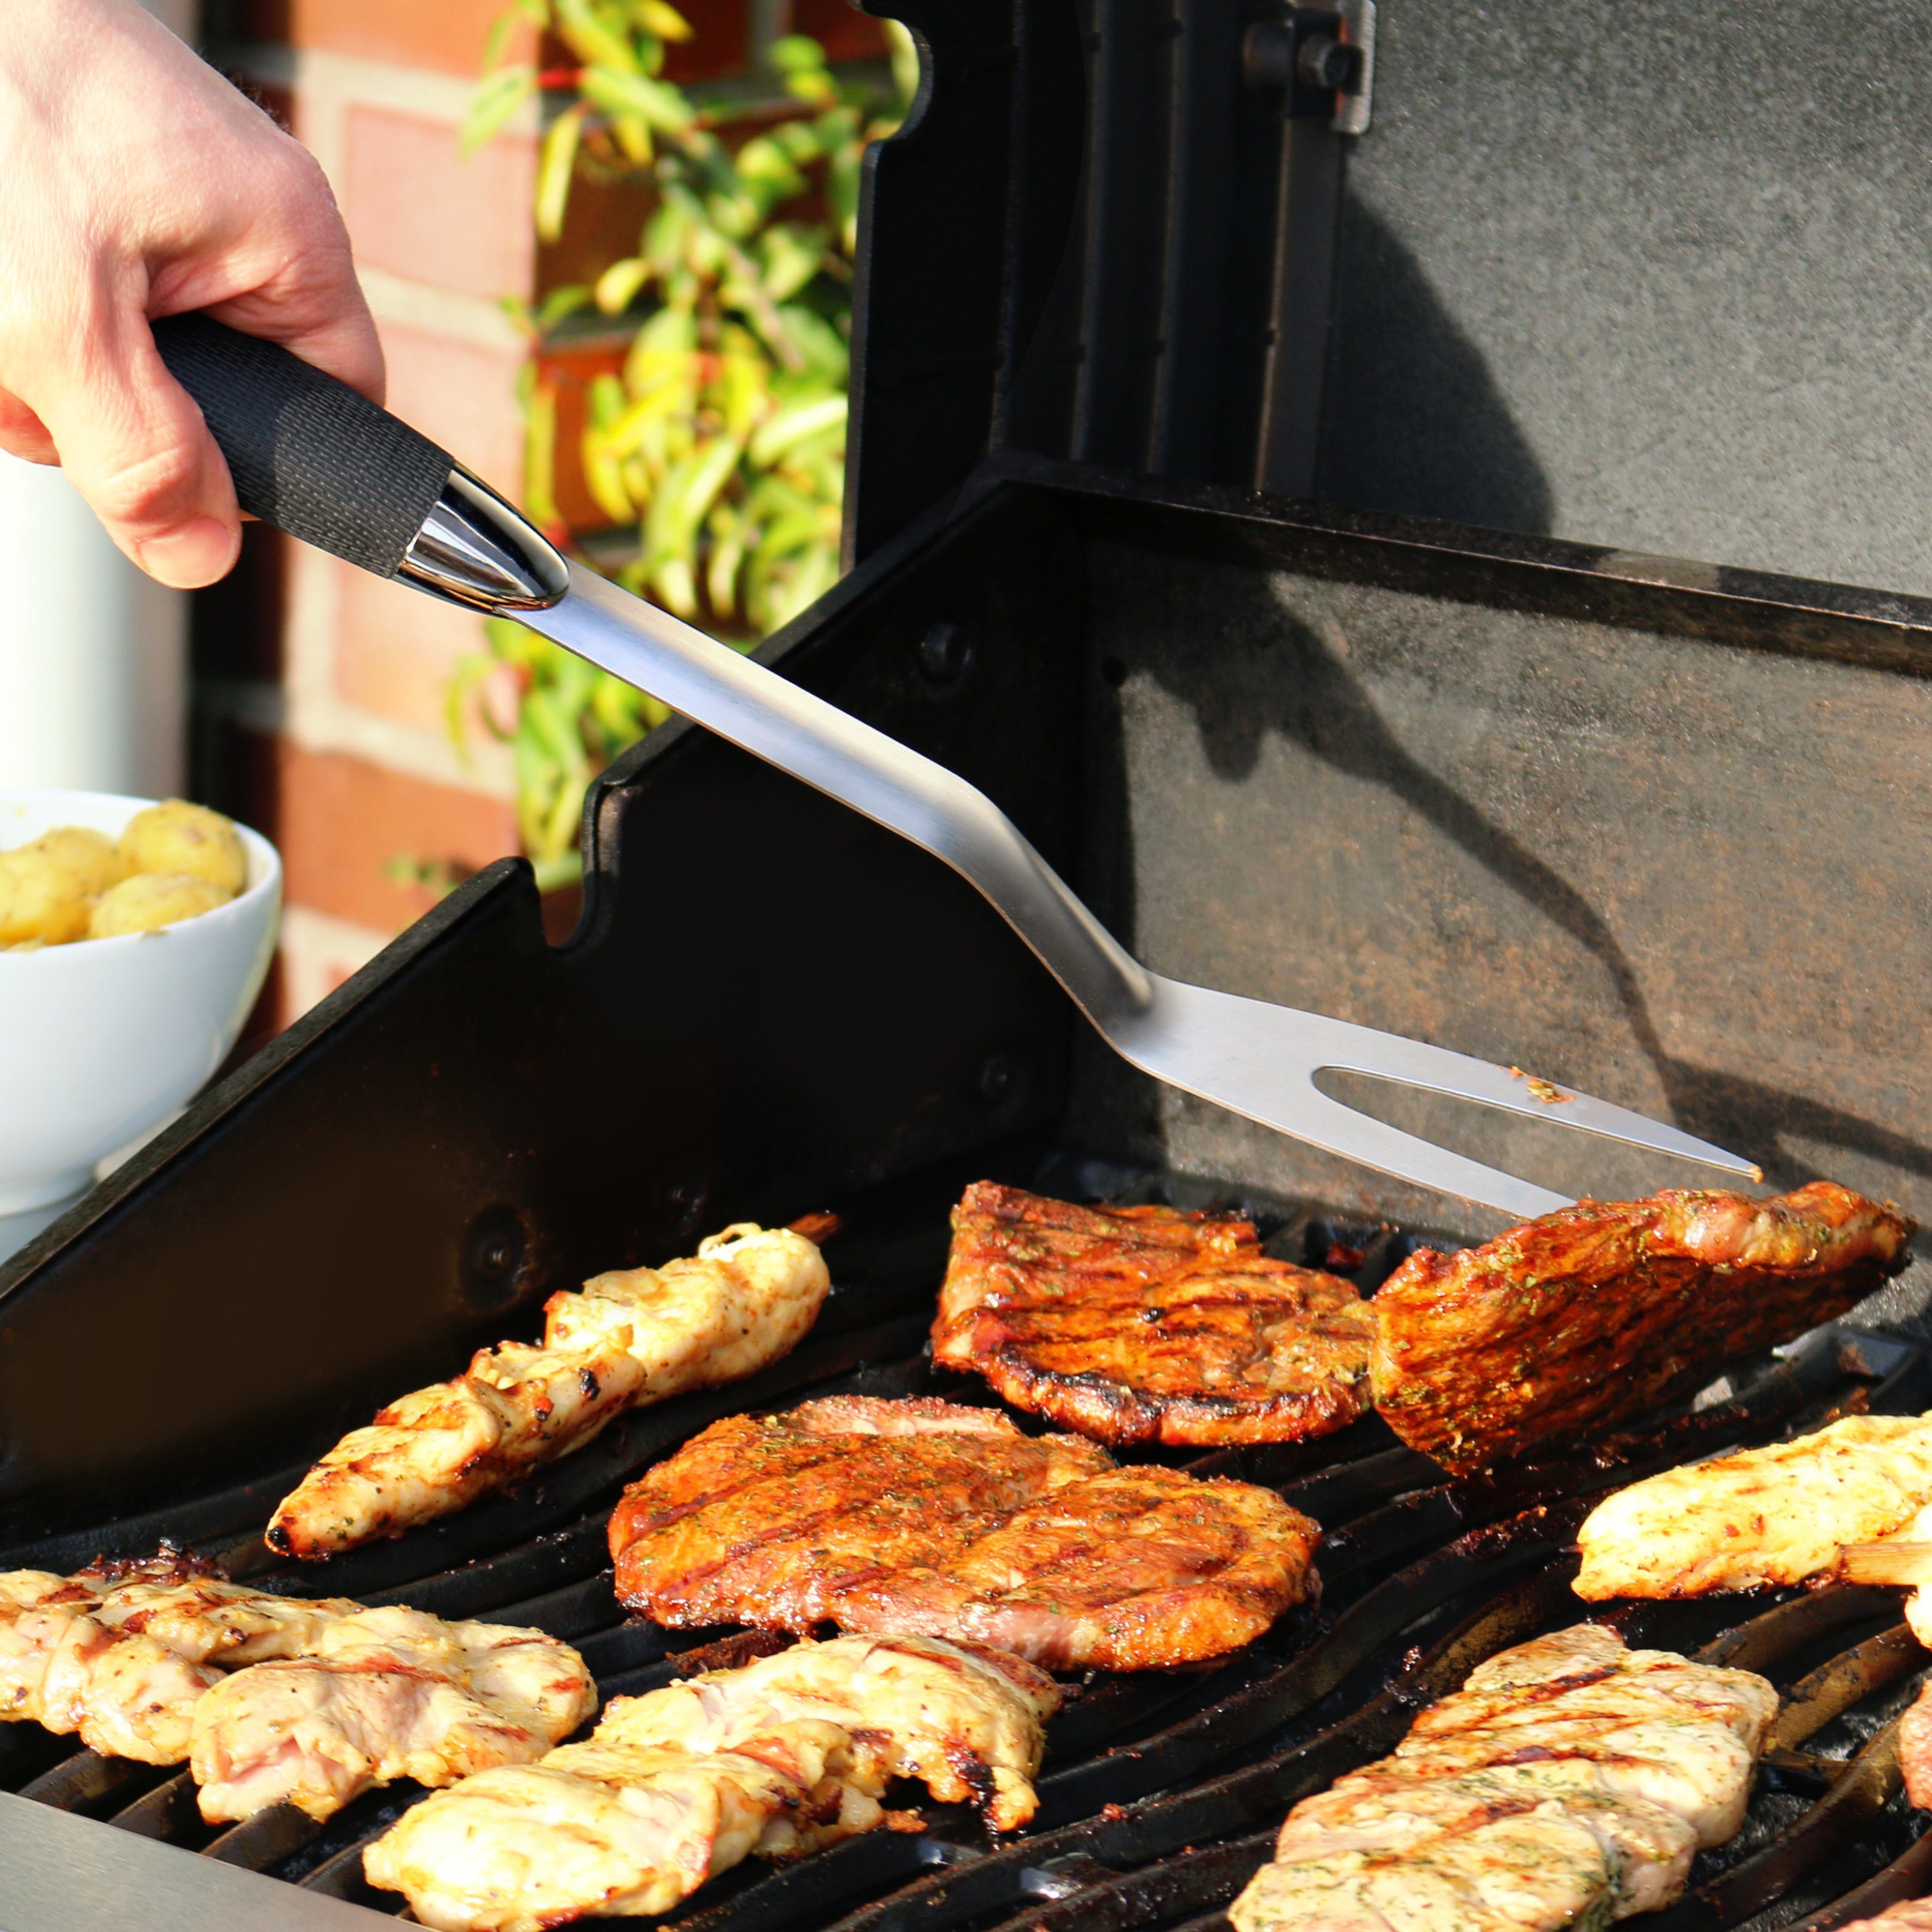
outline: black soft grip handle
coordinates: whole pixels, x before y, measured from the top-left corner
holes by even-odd
[[[196,402],[227,461],[242,508],[299,539],[382,577],[392,578],[447,480],[453,460],[436,445],[356,392],[278,345],[234,331],[203,316],[188,314],[155,322],[152,331],[166,366]]]

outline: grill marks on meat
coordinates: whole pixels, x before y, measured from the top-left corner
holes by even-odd
[[[1578,1532],[1583,1563],[1574,1587],[1585,1598],[1670,1598],[1801,1582],[1837,1569],[1844,1546],[1916,1532],[1918,1514],[1932,1502],[1932,1417],[1847,1416],[1804,1437],[1662,1472],[1622,1489],[1596,1507]]]
[[[192,1716],[200,1698],[231,1667],[302,1651],[329,1624],[360,1607],[345,1599],[304,1600],[272,1597],[207,1574],[206,1565],[167,1554],[148,1562],[100,1564],[67,1578],[38,1570],[0,1574],[0,1719],[33,1720],[105,1754],[155,1764],[178,1763],[189,1756]]]
[[[1722,1843],[1737,1831],[1778,1701],[1772,1685],[1750,1673],[1696,1665],[1671,1652],[1627,1651],[1615,1634],[1585,1624],[1502,1652],[1472,1673],[1463,1690],[1423,1714],[1394,1754],[1295,1806],[1284,1825],[1274,1854],[1229,1911],[1236,1932],[1383,1932],[1426,1924],[1434,1932],[1555,1932],[1666,1907],[1682,1894],[1696,1850]]]
[[[1396,1270],[1376,1296],[1372,1388],[1376,1405],[1402,1440],[1459,1474],[1650,1410],[1695,1388],[1725,1360],[1761,1350],[1842,1312],[1905,1267],[1916,1222],[1833,1183],[1816,1181],[1789,1195],[1756,1200],[1728,1192],[1672,1190],[1630,1204],[1586,1202],[1519,1226],[1485,1245],[1448,1256],[1420,1249]]]
[[[674,1628],[730,1622],[803,1631],[828,1620],[848,1630],[951,1636],[1010,1651],[1052,1668],[1138,1669],[1201,1660],[1240,1647],[1319,1587],[1311,1564],[1319,1528],[1264,1489],[1156,1468],[1117,1469],[1099,1447],[1072,1437],[1025,1438],[1003,1416],[927,1399],[893,1402],[849,1396],[812,1403],[773,1419],[734,1418],[715,1425],[626,1492],[610,1526],[619,1594],[627,1604]]]
[[[408,1776],[437,1786],[484,1766],[534,1759],[567,1735],[596,1708],[595,1687],[577,1653],[542,1632],[479,1623],[452,1623],[403,1607],[370,1610],[347,1599],[299,1600],[270,1596],[209,1574],[208,1566],[166,1554],[149,1562],[104,1563],[68,1578],[35,1570],[0,1574],[0,1718],[36,1720],[105,1754],[158,1765],[190,1761],[209,1821],[241,1819],[284,1800],[323,1819],[371,1784]]]
[[[697,1258],[600,1276],[548,1302],[543,1346],[504,1342],[478,1352],[465,1376],[405,1396],[331,1450],[277,1509],[266,1535],[274,1548],[305,1559],[321,1558],[448,1514],[589,1442],[618,1414],[685,1391],[740,1380],[788,1352],[812,1327],[830,1284],[818,1248],[800,1233],[740,1223],[701,1243]]]
[[[272,1804],[287,1802],[316,1820],[327,1818],[372,1785],[406,1778],[437,1787],[492,1766],[530,1762],[549,1750],[596,1710],[596,1687],[574,1651],[540,1630],[473,1622],[453,1622],[399,1606],[362,1610],[326,1628],[308,1655],[244,1668],[211,1688],[194,1708],[191,1763],[203,1817],[211,1822],[244,1819]]]
[[[749,1852],[777,1858],[814,1850],[886,1821],[880,1800],[894,1777],[919,1778],[940,1802],[990,1797],[988,1822],[1007,1830],[1031,1818],[1046,1720],[1060,1702],[1052,1682],[1018,1660],[917,1639],[844,1638],[796,1648],[741,1669],[708,1674],[640,1698],[614,1700],[590,1742],[558,1749],[534,1766],[487,1772],[416,1806],[364,1855],[370,1882],[404,1894],[420,1922],[446,1932],[536,1932],[581,1916],[660,1913]]]
[[[1326,1434],[1353,1420],[1366,1405],[1372,1316],[1350,1283],[1264,1256],[1253,1224],[1243,1219],[1146,1206],[1099,1209],[1078,1207],[988,1181],[970,1186],[952,1214],[953,1240],[932,1340],[937,1363],[982,1375],[1006,1401],[1116,1446],[1143,1442],[1204,1444],[1293,1440]]]

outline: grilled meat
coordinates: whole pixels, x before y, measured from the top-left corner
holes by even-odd
[[[1932,1932],[1932,1898],[1921,1898],[1898,1901],[1870,1918],[1860,1919],[1839,1927],[1837,1932]]]
[[[1115,1446],[1152,1441],[1184,1444],[1285,1441],[1325,1435],[1354,1420],[1366,1405],[1372,1316],[1348,1282],[1264,1256],[1251,1222],[1151,1205],[1091,1210],[986,1181],[970,1186],[952,1214],[953,1241],[932,1336],[935,1362],[982,1375],[1006,1401]]]
[[[189,1756],[193,1711],[202,1694],[220,1680],[224,1667],[301,1651],[329,1624],[359,1607],[346,1599],[307,1600],[274,1598],[209,1574],[208,1566],[169,1553],[144,1562],[100,1562],[68,1578],[36,1570],[0,1574],[0,1718],[34,1720],[60,1734],[78,1733],[89,1747],[106,1754],[157,1764],[178,1763]]]
[[[1059,1701],[1052,1682],[1022,1663],[930,1641],[847,1638],[797,1647],[740,1670],[714,1672],[640,1698],[614,1700],[590,1742],[562,1748],[534,1766],[488,1771],[416,1806],[364,1856],[370,1882],[405,1893],[418,1919],[446,1932],[536,1932],[584,1915],[624,1916],[660,1913],[749,1852],[778,1857],[812,1850],[885,1821],[880,1801],[892,1777],[920,1778],[941,1802],[980,1798],[996,1826],[1030,1817],[1045,1719]]]
[[[506,1342],[478,1352],[464,1376],[406,1395],[330,1450],[276,1510],[266,1536],[274,1548],[305,1559],[324,1557],[460,1509],[480,1495],[506,1486],[532,1467],[579,1449],[626,1408],[741,1378],[788,1352],[812,1326],[830,1283],[818,1248],[801,1234],[740,1223],[701,1243],[698,1258],[596,1276],[578,1293],[557,1293],[546,1304],[546,1337],[542,1347]]]
[[[1139,1669],[1202,1660],[1240,1647],[1319,1588],[1311,1562],[1319,1529],[1267,1490],[1156,1468],[1114,1469],[1102,1450],[1072,1437],[1024,1438],[1003,1416],[935,1401],[836,1398],[764,1420],[738,1417],[715,1425],[627,1490],[610,1526],[620,1596],[673,1628],[735,1622],[802,1631],[826,1620],[850,1630],[948,1636],[1010,1650],[1052,1668]]]
[[[1578,1533],[1583,1562],[1574,1588],[1585,1598],[1675,1597],[1799,1582],[1835,1570],[1843,1546],[1891,1536],[1909,1526],[1932,1497],[1932,1417],[1849,1416],[1793,1441],[1724,1456],[1651,1477],[1618,1492],[1593,1510]]]
[[[1750,1673],[1697,1666],[1670,1652],[1628,1652],[1614,1634],[1585,1624],[1502,1652],[1472,1673],[1462,1690],[1423,1714],[1394,1755],[1295,1806],[1282,1829],[1274,1862],[1262,1868],[1228,1912],[1237,1932],[1384,1932],[1426,1925],[1433,1932],[1556,1932],[1665,1907],[1682,1894],[1696,1848],[1721,1843],[1736,1831],[1778,1700],[1773,1687]]]
[[[741,1668],[710,1672],[641,1697],[615,1701],[598,1735],[621,1744],[676,1744],[694,1752],[721,1749],[776,1726],[806,1720],[837,1722],[852,1733],[854,1759],[882,1789],[892,1777],[920,1779],[940,1802],[978,1802],[995,1830],[1016,1830],[1031,1820],[1036,1802],[1031,1783],[1043,1750],[1042,1722],[1058,1708],[1061,1695],[1051,1678],[1016,1656],[916,1636],[855,1636],[800,1645]]]
[[[324,1630],[311,1655],[251,1666],[223,1679],[194,1708],[191,1763],[204,1819],[242,1820],[273,1804],[290,1802],[316,1819],[326,1818],[370,1786],[405,1777],[437,1786],[492,1766],[532,1761],[557,1744],[596,1708],[596,1689],[580,1660],[570,1648],[540,1631],[475,1622],[451,1622],[399,1606],[364,1610]]]
[[[1376,1297],[1372,1384],[1376,1406],[1402,1440],[1460,1474],[1643,1412],[1696,1388],[1724,1361],[1768,1347],[1844,1311],[1906,1266],[1916,1222],[1832,1183],[1816,1182],[1786,1196],[1756,1199],[1726,1192],[1672,1190],[1631,1204],[1586,1202],[1519,1226],[1484,1246],[1448,1256],[1420,1249],[1396,1270]]]
[[[490,1769],[415,1807],[364,1853],[364,1874],[373,1886],[404,1894],[418,1921],[443,1932],[541,1932],[584,1916],[656,1916],[758,1847],[777,1821],[842,1813],[841,1784],[826,1768],[843,1741],[836,1727],[800,1726],[784,1734],[748,1740],[744,1750],[697,1755],[673,1748],[629,1748],[593,1743],[563,1747],[539,1764]],[[796,1849],[814,1848],[834,1835],[809,1823],[792,1835]]]
[[[1901,1719],[1898,1736],[1898,1754],[1909,1797],[1913,1804],[1922,1809],[1932,1809],[1932,1684],[1920,1690],[1919,1695]]]

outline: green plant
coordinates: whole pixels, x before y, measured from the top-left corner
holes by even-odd
[[[635,320],[621,370],[592,382],[580,457],[585,481],[604,515],[636,538],[620,574],[632,589],[744,647],[785,622],[829,587],[838,574],[849,360],[851,272],[862,154],[898,123],[917,74],[910,40],[896,39],[892,88],[835,76],[816,42],[788,36],[768,50],[772,89],[764,99],[690,93],[662,78],[666,47],[690,30],[666,0],[518,0],[501,20],[464,137],[471,148],[489,139],[539,91],[550,110],[538,158],[535,218],[544,239],[561,234],[573,185],[586,178],[646,187],[650,206],[634,249],[608,262],[590,283],[554,290],[534,310],[518,310],[533,346],[525,377],[526,506],[554,536],[569,541],[556,508],[556,397],[536,352],[551,330],[580,310]],[[512,623],[490,626],[488,653],[463,665],[450,691],[452,730],[478,714],[515,752],[520,836],[548,880],[569,877],[584,786],[616,751],[668,716],[664,708]],[[526,24],[562,43],[577,64],[550,74],[502,57],[513,31]],[[516,692],[514,719],[495,719],[472,695],[506,670]]]

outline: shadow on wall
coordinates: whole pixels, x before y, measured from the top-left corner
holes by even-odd
[[[1352,192],[1344,190],[1337,243],[1336,275],[1316,494],[1327,501],[1541,536],[1551,533],[1555,506],[1550,482],[1478,349],[1443,305],[1412,254]]]
[[[1911,1173],[1932,1178],[1932,1148],[1886,1126],[1814,1098],[1677,1058],[1666,1051],[1634,964],[1604,914],[1560,873],[1406,750],[1356,678],[1315,630],[1283,610],[1270,628],[1264,680],[1230,680],[1216,659],[1196,652],[1164,653],[1154,668],[1162,686],[1193,712],[1205,754],[1218,777],[1238,781],[1252,772],[1268,735],[1277,734],[1338,771],[1384,788],[1601,964],[1636,1046],[1658,1075],[1670,1120],[1691,1132],[1728,1144],[1774,1151],[1764,1162],[1767,1180],[1786,1188],[1814,1177],[1811,1165],[1784,1150],[1786,1136],[1870,1156]]]

